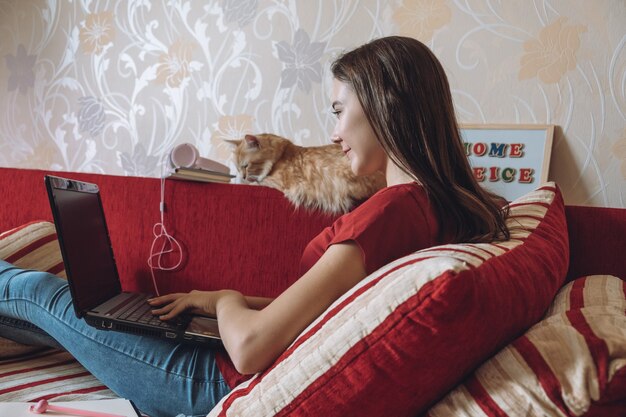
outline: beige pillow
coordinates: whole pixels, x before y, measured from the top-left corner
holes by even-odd
[[[603,275],[583,277],[569,283],[560,290],[543,320],[538,323],[484,364],[462,384],[429,410],[427,417],[474,417],[497,416],[522,417],[547,416],[626,416],[626,282],[616,277]]]
[[[49,272],[66,279],[65,271],[54,225],[46,221],[35,221],[0,234],[0,258],[19,267],[26,269],[31,269]],[[0,337],[0,358],[13,357],[33,352],[42,348],[37,346],[27,346]]]

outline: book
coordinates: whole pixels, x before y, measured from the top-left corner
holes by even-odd
[[[87,411],[92,411],[118,415],[126,417],[141,417],[131,401],[124,399],[101,399],[103,400],[83,401],[70,401],[50,402],[49,406],[56,406]],[[0,416],[23,417],[32,417],[37,414],[31,413],[30,408],[36,402],[6,402],[0,404]],[[54,415],[54,417],[75,417],[77,414],[70,414],[49,410],[46,414]]]
[[[206,182],[229,183],[231,179],[235,177],[234,175],[220,172],[203,169],[187,168],[175,168],[167,178],[173,179]]]
[[[211,159],[206,158],[202,158],[198,161],[196,163],[197,168],[201,170],[214,172],[228,175],[230,173],[230,169],[225,165],[221,163]]]

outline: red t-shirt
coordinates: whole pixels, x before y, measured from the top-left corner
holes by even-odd
[[[319,259],[330,245],[354,240],[361,250],[367,274],[369,274],[392,261],[421,249],[435,245],[438,231],[438,222],[424,189],[416,183],[409,183],[392,186],[382,189],[354,210],[336,220],[333,225],[324,230],[308,244],[303,253],[300,265],[301,275],[310,269]]]
[[[415,183],[385,187],[351,212],[344,215],[335,221],[332,226],[326,228],[308,244],[303,253],[300,264],[300,271],[302,275],[317,262],[330,245],[350,241],[354,241],[360,247],[367,273],[369,274],[392,261],[416,251],[437,244],[438,221],[424,189]],[[251,377],[239,374],[225,352],[221,351],[217,355],[218,366],[228,385],[232,388]]]

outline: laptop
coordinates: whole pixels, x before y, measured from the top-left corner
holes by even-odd
[[[118,331],[147,336],[163,338],[174,341],[206,345],[220,344],[220,338],[216,319],[200,316],[182,315],[171,321],[162,321],[151,313],[152,308],[146,301],[153,296],[148,294],[122,291],[98,186],[95,184],[47,175],[44,179],[50,203],[75,312],[78,318],[82,318],[90,325],[101,330]]]

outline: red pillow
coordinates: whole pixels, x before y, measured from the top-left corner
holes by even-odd
[[[557,187],[551,183],[513,202],[507,223],[512,231],[510,241],[493,244],[466,244],[446,245],[420,251],[391,263],[372,274],[337,301],[316,321],[304,331],[271,368],[238,386],[213,409],[209,416],[360,416],[413,416],[425,410],[450,390],[481,363],[541,319],[564,280],[568,264],[568,239],[562,197]]]

